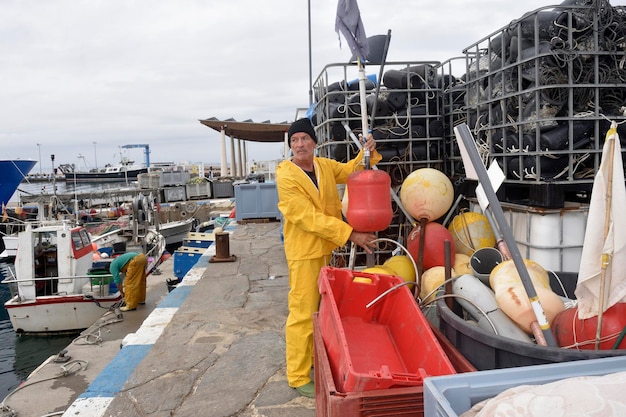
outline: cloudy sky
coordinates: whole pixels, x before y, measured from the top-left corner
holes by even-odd
[[[120,156],[120,145],[149,143],[152,162],[219,162],[219,134],[197,120],[209,118],[281,122],[293,122],[297,108],[309,107],[308,0],[176,0],[0,0],[0,158],[41,159],[43,172],[51,170],[50,154],[56,154],[56,163],[77,163],[82,169],[117,162]],[[531,10],[557,3],[540,0],[440,0],[434,1],[358,0],[367,36],[393,32],[387,61],[445,61],[462,55],[462,50]],[[351,54],[344,40],[341,48],[334,28],[337,0],[310,0],[312,73],[315,80],[327,64],[347,62]],[[249,159],[264,160],[282,158],[282,145],[253,143],[248,146]],[[143,149],[130,149],[121,153],[143,163]]]

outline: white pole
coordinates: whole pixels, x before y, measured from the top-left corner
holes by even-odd
[[[235,148],[234,141],[235,139],[231,136],[230,140],[231,154],[231,158],[230,175],[232,176],[236,176],[236,167]]]
[[[238,161],[237,175],[241,177],[242,176],[244,176],[243,158],[242,155],[242,141],[241,139],[237,139]]]
[[[39,164],[40,176],[42,176],[42,172],[41,155],[41,144],[39,143],[35,144],[37,145],[39,154]]]
[[[364,66],[360,59],[358,60],[359,76],[359,82],[360,104],[361,109],[362,129],[362,136],[364,141],[369,132],[368,123],[368,118],[366,98],[366,88],[365,83],[366,79]],[[364,157],[363,161],[365,165],[365,169],[370,169],[370,159],[369,150],[366,148],[364,151]]]
[[[96,148],[97,142],[94,141],[93,143],[94,147],[94,151],[95,165],[96,173],[98,170],[97,153],[97,146]]]
[[[227,157],[226,152],[225,131],[224,126],[222,126],[221,133],[221,161],[220,176],[226,176],[227,174],[227,163],[226,161]]]

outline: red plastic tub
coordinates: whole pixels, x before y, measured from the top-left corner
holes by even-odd
[[[424,417],[424,398],[423,385],[408,387],[360,392],[339,392],[335,384],[330,366],[329,360],[319,326],[319,317],[317,312],[314,316],[314,336],[315,358],[314,375],[316,394],[316,417],[357,417],[374,416],[397,417]]]
[[[425,377],[454,374],[455,368],[442,348],[407,287],[401,287],[389,293],[368,309],[366,305],[387,290],[404,281],[400,278],[392,275],[374,274],[330,267],[324,267],[318,280],[321,296],[319,315],[320,332],[325,346],[335,384],[340,392],[355,392],[402,387],[421,386]]]

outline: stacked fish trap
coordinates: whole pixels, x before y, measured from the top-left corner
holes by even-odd
[[[603,142],[611,120],[619,122],[624,119],[626,98],[626,13],[622,7],[612,7],[607,0],[600,0],[584,7],[570,1],[562,5],[543,8],[529,13],[464,50],[466,67],[464,75],[458,79],[451,75],[452,60],[439,67],[440,78],[447,80],[443,90],[447,140],[446,154],[447,158],[446,171],[452,178],[462,175],[463,169],[453,130],[454,125],[464,122],[472,129],[478,148],[487,164],[496,159],[506,174],[506,179],[498,195],[502,200],[542,207],[560,208],[568,201],[587,202],[600,161]]]
[[[367,67],[366,98],[368,117],[372,114],[373,107],[376,106],[374,123],[369,122],[372,133],[377,141],[377,149],[384,158],[377,166],[388,170],[395,185],[399,185],[407,174],[417,168],[426,167],[443,168],[443,121],[441,117],[442,105],[441,91],[436,84],[436,74],[437,62],[386,63],[377,98],[376,93],[377,74],[371,71],[378,71],[378,66]],[[345,162],[357,154],[358,149],[344,127],[345,122],[357,137],[362,131],[359,85],[355,65],[332,64],[325,67],[314,85],[316,102],[314,106],[316,127],[320,141],[320,152],[325,156]]]
[[[377,149],[384,158],[377,165],[378,169],[384,170],[390,175],[393,188],[397,191],[407,175],[419,168],[429,167],[444,170],[444,130],[442,114],[443,104],[440,87],[437,82],[437,69],[440,62],[391,62],[385,64],[377,95],[377,80],[380,70],[380,66],[366,66],[367,76],[365,84],[369,128],[377,142]],[[344,162],[355,156],[359,150],[349,133],[358,137],[362,132],[361,106],[357,66],[352,64],[331,64],[326,66],[314,83],[315,104],[313,108],[320,155]],[[394,217],[389,228],[378,235],[398,239],[400,225],[407,221],[394,203]],[[373,124],[371,117],[375,107]]]

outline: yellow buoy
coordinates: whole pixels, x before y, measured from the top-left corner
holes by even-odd
[[[507,260],[495,267],[490,274],[490,284],[495,293],[497,303],[501,310],[522,328],[527,333],[532,333],[531,324],[537,321],[535,314],[513,260]],[[565,308],[562,300],[550,289],[548,272],[540,265],[530,260],[523,259],[548,322],[552,322],[555,317]]]
[[[390,269],[393,273],[401,278],[406,282],[416,282],[416,273],[415,268],[413,263],[409,257],[405,255],[397,255],[391,257],[384,262],[383,267]],[[407,286],[412,289],[412,285]]]
[[[384,266],[380,265],[375,265],[375,266],[364,269],[362,272],[370,273],[374,274],[378,274],[395,275],[394,271]]]
[[[374,274],[395,275],[394,271],[384,266],[380,265],[375,265],[375,266],[367,268],[362,270],[362,272]],[[356,282],[367,283],[371,283],[371,279],[370,279],[366,277],[357,277],[352,281]]]
[[[499,264],[490,272],[489,283],[494,292],[499,286],[522,285],[521,279],[513,260],[506,260]],[[548,272],[538,263],[528,259],[523,260],[532,282],[535,287],[539,286],[546,289],[551,289],[550,285]]]
[[[421,281],[420,296],[423,302],[428,302],[432,300],[436,295],[435,289],[443,285],[445,278],[445,267],[441,266],[435,266],[425,271],[422,275]],[[456,276],[454,270],[451,271],[451,276]],[[428,296],[425,300],[424,298]]]
[[[467,274],[473,274],[470,265],[470,256],[456,252],[454,262],[453,269],[457,274],[452,276],[459,276]]]
[[[495,236],[486,216],[480,213],[474,212],[463,212],[453,218],[448,228],[453,238],[455,246],[456,252],[471,256],[476,250],[487,247],[494,247],[496,243]]]
[[[400,197],[402,204],[408,213],[416,220],[420,220],[424,219],[431,221],[438,219],[448,211],[453,203],[454,191],[452,183],[444,173],[434,168],[420,168],[410,173],[403,182],[400,192]]]

